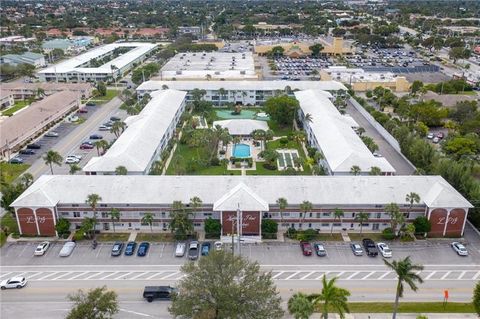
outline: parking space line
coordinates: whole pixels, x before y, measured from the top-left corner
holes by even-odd
[[[163,255],[164,250],[165,248],[165,244],[162,244],[162,247],[160,253],[160,257],[159,255],[160,259]]]
[[[322,274],[316,278],[315,279],[315,280],[319,280],[323,278],[323,276],[327,276],[330,272],[331,271],[328,271],[324,273],[320,273]]]
[[[23,255],[24,252],[29,245],[27,244],[25,244],[23,249],[22,250],[19,254],[19,256]]]
[[[97,259],[102,249],[102,246],[104,245],[100,245],[98,250],[96,254],[96,257]]]
[[[168,278],[173,277],[173,276],[178,274],[181,272],[174,272],[174,273],[167,275],[163,277],[159,278],[159,280],[164,280]]]
[[[441,280],[445,280],[445,278],[448,278],[446,277],[452,273],[451,271],[448,271],[444,274],[446,275],[441,276],[443,277],[439,279]]]
[[[463,278],[463,277],[466,273],[466,271],[462,271],[458,277],[457,279],[459,280]]]
[[[295,272],[291,275],[284,279],[284,280],[288,280],[293,277],[300,273],[300,271],[297,271]]]
[[[284,271],[280,271],[282,272],[278,272],[276,275],[272,276],[272,279],[275,279],[284,273]]]
[[[103,280],[120,272],[118,271],[116,271],[112,273],[100,278],[97,279],[99,280]]]
[[[83,272],[70,278],[67,280],[73,280],[87,273],[90,273],[88,272]]]
[[[84,280],[88,280],[94,277],[103,273],[104,272],[95,272],[94,274],[89,276],[84,279]]]
[[[302,280],[303,280],[315,272],[313,271],[312,271],[308,273],[304,276],[299,279]]]
[[[7,276],[11,274],[13,272],[7,272],[9,273],[2,274],[0,275],[0,279]]]
[[[156,276],[161,274],[164,273],[163,270],[162,272],[158,272],[153,275],[150,276],[145,279],[148,280],[149,280],[155,277]]]
[[[365,276],[361,278],[361,280],[365,280],[371,276],[372,275],[376,273],[376,271],[373,271],[369,273]]]
[[[361,272],[356,271],[358,272],[355,272],[351,275],[346,278],[346,280],[350,280],[351,279],[360,273]]]
[[[392,271],[388,271],[386,272],[378,278],[378,280],[382,280],[383,278],[387,276],[391,273],[392,273]]]
[[[478,272],[473,276],[472,280],[476,280],[480,275],[480,271]]]
[[[42,274],[42,272],[34,272],[33,274],[29,274],[28,277],[28,279],[32,279],[32,277],[34,277],[40,274]]]
[[[36,280],[40,281],[45,279],[46,278],[59,273],[60,272],[52,272],[44,276],[37,279]]]
[[[434,272],[431,272],[428,276],[423,279],[425,280],[429,280],[433,275],[437,273],[437,271],[432,271]]]
[[[51,279],[52,280],[58,280],[58,279],[73,273],[72,271],[68,272],[67,272],[61,275]]]
[[[137,275],[133,277],[129,278],[129,280],[133,280],[139,277],[140,277],[145,274],[149,272],[142,272]]]

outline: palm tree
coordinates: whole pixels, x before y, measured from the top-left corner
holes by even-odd
[[[379,167],[375,166],[371,167],[371,169],[369,173],[369,175],[375,176],[377,175],[381,175],[382,173],[381,169]]]
[[[307,201],[303,201],[300,205],[300,209],[303,213],[304,214],[303,219],[304,222],[306,215],[306,213],[312,210],[313,206],[311,202]]]
[[[360,175],[361,171],[361,168],[359,166],[355,165],[351,167],[350,172],[351,174],[356,175],[354,176]]]
[[[115,171],[115,175],[127,175],[128,173],[128,171],[126,167],[124,166],[119,166],[117,167],[116,167]]]
[[[223,100],[222,98],[226,96],[227,95],[227,91],[223,88],[219,88],[218,92],[221,98],[221,100]]]
[[[333,230],[334,224],[337,219],[341,221],[341,217],[342,219],[344,216],[344,214],[343,210],[339,209],[340,208],[335,208],[334,211],[334,222],[332,223],[331,230],[331,234],[333,237]]]
[[[119,222],[121,214],[119,209],[115,208],[111,208],[113,209],[110,212],[110,217],[112,221],[113,230],[115,233],[115,221]]]
[[[62,165],[63,158],[62,157],[58,152],[51,150],[49,150],[45,156],[44,155],[43,159],[45,162],[45,164],[49,166],[51,171],[52,176],[53,174],[53,164],[60,166]]]
[[[360,234],[362,234],[363,228],[363,224],[367,222],[368,222],[369,218],[369,214],[364,212],[359,212],[361,213],[357,213],[355,217],[355,221],[357,221],[360,225]]]
[[[114,133],[117,138],[119,137],[121,133],[123,133],[126,127],[126,125],[124,122],[120,121],[115,121],[112,126],[110,130],[111,133]]]
[[[282,225],[284,225],[283,222],[283,212],[286,208],[288,205],[288,203],[286,199],[282,197],[280,198],[278,198],[276,202],[279,208],[280,215],[281,219]]]
[[[190,208],[191,208],[193,213],[195,213],[197,209],[201,207],[202,205],[202,201],[199,197],[195,196],[190,199]]]
[[[409,202],[409,213],[411,212],[414,203],[419,203],[420,201],[420,197],[417,193],[413,192],[410,192],[410,193],[406,195],[406,201]]]
[[[69,174],[73,175],[77,174],[75,173],[81,170],[81,167],[79,165],[75,164],[71,164],[70,167]]]
[[[400,209],[399,206],[395,203],[391,203],[387,205],[386,206],[384,210],[390,217],[391,228],[393,229],[394,233],[398,236],[397,230],[397,226],[404,223],[405,221],[405,217],[401,211],[400,213]]]
[[[403,297],[404,287],[404,283],[407,283],[412,290],[413,291],[417,291],[418,287],[416,286],[415,282],[423,283],[423,279],[416,272],[424,269],[423,265],[416,265],[412,263],[409,256],[404,259],[397,261],[392,261],[391,263],[385,259],[383,259],[385,265],[391,269],[397,274],[398,280],[396,290],[396,294],[394,308],[392,316],[392,319],[395,319],[398,310],[399,298]]]
[[[313,121],[313,117],[310,113],[306,113],[304,117],[304,122],[307,123],[312,123]]]
[[[102,200],[102,199],[99,194],[92,193],[87,196],[86,203],[92,208],[94,216],[94,223],[93,227],[94,233],[94,238],[95,240],[96,232],[97,214],[96,209],[98,202]]]
[[[365,134],[365,129],[362,127],[358,127],[356,130],[357,134],[361,137],[364,132]]]
[[[153,228],[152,228],[154,217],[152,213],[145,213],[141,220],[141,223],[144,224],[148,224],[150,226],[151,232],[153,232]]]
[[[102,149],[104,144],[103,141],[104,140],[100,140],[96,141],[93,143],[96,148],[97,151],[97,155],[100,156],[100,149]]]
[[[288,310],[290,314],[292,314],[295,319],[307,319],[313,314],[314,308],[312,303],[309,299],[308,296],[300,292],[293,295],[288,301]]]
[[[28,173],[25,173],[21,175],[20,180],[24,187],[27,188],[32,185],[34,178],[32,174]]]
[[[330,310],[331,309],[339,313],[340,317],[344,319],[344,314],[350,312],[347,302],[350,295],[350,293],[348,290],[338,287],[335,285],[337,277],[327,280],[325,274],[322,279],[322,283],[323,287],[321,293],[322,294],[314,294],[310,297],[313,297],[313,302],[314,308],[321,305],[322,309],[322,319],[328,319],[328,315]]]
[[[109,67],[111,67],[112,77],[113,81],[114,79],[115,85],[116,87],[116,78],[113,73],[114,73],[115,70],[118,70],[118,68],[114,65],[113,64]]]

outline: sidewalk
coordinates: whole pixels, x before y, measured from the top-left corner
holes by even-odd
[[[416,319],[419,315],[423,315],[430,319],[476,319],[479,317],[474,314],[463,314],[453,313],[455,314],[447,313],[401,313],[397,315],[397,319]],[[363,313],[359,314],[345,314],[345,319],[392,319],[392,313],[386,313],[366,314]],[[329,314],[328,318],[335,319],[340,319],[340,316],[337,314]],[[320,313],[315,313],[309,318],[319,318]],[[288,315],[284,318],[292,319],[295,317]]]

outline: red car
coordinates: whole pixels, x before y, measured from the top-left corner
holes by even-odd
[[[81,113],[88,113],[88,110],[83,108],[81,108],[76,112],[80,114]]]
[[[84,150],[87,149],[93,149],[94,147],[93,145],[89,144],[81,144],[80,147],[80,149]]]
[[[313,250],[311,244],[309,242],[305,242],[303,241],[301,242],[300,243],[300,247],[301,245],[302,252],[304,256],[311,256]]]
[[[444,138],[444,133],[442,132],[438,132],[436,135],[437,138],[442,139]]]

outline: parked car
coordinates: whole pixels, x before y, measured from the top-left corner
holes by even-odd
[[[374,157],[383,157],[380,153],[376,152],[373,152]]]
[[[11,164],[23,164],[24,162],[25,161],[21,158],[19,157],[15,157],[9,160],[10,165]]]
[[[80,114],[83,113],[88,113],[88,110],[84,108],[81,108],[76,112]]]
[[[439,143],[440,141],[441,140],[437,137],[434,137],[432,141],[434,143]]]
[[[96,103],[94,102],[88,102],[87,101],[86,106],[96,106]]]
[[[373,240],[366,238],[362,240],[363,245],[365,249],[366,254],[369,256],[374,257],[378,255],[378,251],[375,244]]]
[[[66,257],[70,256],[76,246],[76,243],[71,241],[69,241],[65,243],[61,250],[59,254],[60,257]]]
[[[29,149],[22,149],[24,150],[20,150],[19,153],[19,154],[26,155],[34,155],[37,153],[33,150]]]
[[[188,258],[191,260],[196,260],[198,257],[199,245],[198,241],[193,241],[189,243]]]
[[[326,250],[323,244],[319,243],[315,243],[317,244],[314,244],[314,248],[317,256],[322,257],[323,257],[327,255]]]
[[[148,302],[152,302],[154,299],[169,300],[171,299],[172,295],[173,294],[177,292],[177,289],[173,287],[169,286],[146,286],[143,293],[143,298],[147,299]]]
[[[84,143],[80,145],[80,149],[84,150],[89,149],[93,149],[94,147],[93,145]]]
[[[137,252],[137,256],[142,257],[146,256],[146,255],[148,252],[150,244],[147,242],[142,242],[139,246]]]
[[[93,134],[88,137],[92,140],[96,140],[103,139],[103,136],[98,134]]]
[[[111,119],[110,120],[114,122],[122,120],[118,117],[114,116],[113,116],[109,118]]]
[[[40,243],[36,248],[34,252],[34,255],[37,256],[41,256],[45,254],[45,253],[48,249],[50,245],[51,244],[47,241],[43,241],[45,242]]]
[[[434,138],[434,134],[432,133],[428,133],[427,135],[427,139],[433,139]]]
[[[109,127],[105,125],[101,125],[100,127],[99,125],[99,131],[110,131],[111,127]]]
[[[14,288],[18,289],[23,288],[26,284],[27,282],[25,277],[12,277],[12,278],[4,280],[0,283],[0,287],[2,290],[9,289],[14,289]]]
[[[136,242],[128,242],[125,248],[124,254],[127,256],[130,256],[134,254],[136,247]]]
[[[436,135],[437,138],[442,139],[444,138],[444,133],[442,132],[437,132]]]
[[[202,245],[201,251],[201,255],[203,256],[207,256],[209,254],[211,247],[211,243],[209,242],[204,242]]]
[[[183,257],[185,253],[186,249],[186,244],[184,243],[177,243],[175,252],[175,256],[178,257]]]
[[[75,164],[80,162],[80,160],[78,158],[74,157],[68,157],[65,159],[65,163],[68,164]]]
[[[59,135],[58,133],[54,131],[49,131],[51,132],[48,132],[43,136],[48,137],[58,137]]]
[[[25,148],[30,149],[41,149],[41,145],[36,143],[32,143],[26,146],[28,147]]]
[[[378,249],[384,258],[391,258],[393,254],[392,255],[392,251],[386,243],[377,243],[377,245]]]
[[[216,252],[217,251],[221,251],[223,248],[223,243],[219,241],[216,241],[214,244]]]
[[[112,256],[119,256],[121,255],[124,244],[121,242],[115,242],[112,248],[111,255]]]
[[[312,247],[310,243],[308,242],[303,241],[301,242],[300,243],[300,247],[301,245],[302,252],[304,256],[311,256],[312,254]]]
[[[468,252],[465,246],[461,243],[457,242],[453,242],[451,245],[454,251],[460,256],[468,256]]]
[[[362,256],[363,254],[363,247],[362,249],[361,245],[355,243],[351,243],[350,246],[354,255],[357,256]]]
[[[83,157],[82,155],[72,154],[70,155],[68,155],[67,158],[75,158],[79,160],[80,161]]]

